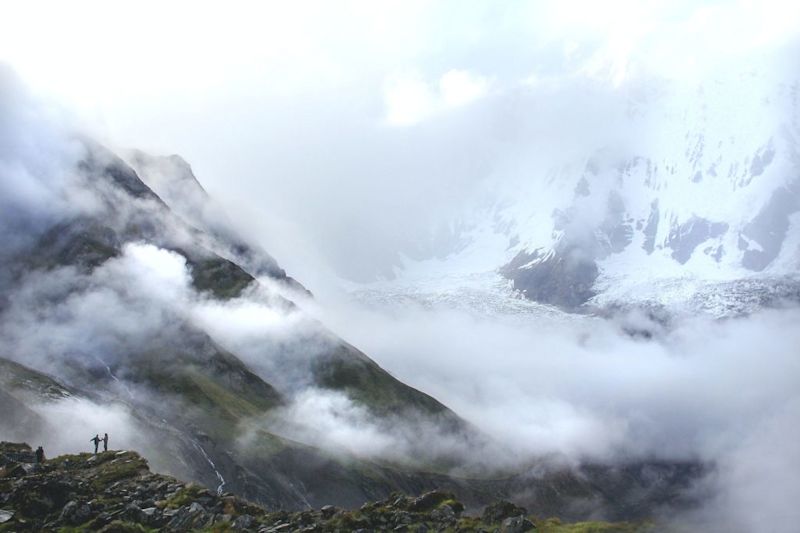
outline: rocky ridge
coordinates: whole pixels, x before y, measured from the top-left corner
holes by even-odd
[[[589,522],[563,524],[557,519],[541,519],[529,514],[526,509],[504,500],[488,505],[480,515],[466,515],[464,505],[448,492],[431,491],[416,497],[395,493],[384,500],[365,504],[355,511],[326,505],[320,509],[295,512],[271,511],[228,493],[218,495],[193,483],[186,483],[171,477],[151,472],[145,459],[135,452],[112,450],[95,454],[63,455],[36,465],[34,454],[28,444],[1,442],[0,447],[0,531],[64,531],[143,532],[156,530],[175,531],[232,531],[283,532],[406,531],[521,532],[535,530],[549,532],[634,532],[652,530],[650,523],[623,523]]]

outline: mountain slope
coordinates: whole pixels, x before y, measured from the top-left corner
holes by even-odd
[[[78,163],[78,169],[87,176],[87,182],[97,187],[95,191],[108,208],[98,216],[80,216],[59,223],[45,232],[31,248],[18,256],[12,264],[17,267],[16,281],[21,281],[32,270],[52,271],[63,267],[76,267],[87,275],[110,259],[121,257],[127,243],[149,243],[176,254],[185,262],[193,288],[222,300],[240,296],[245,289],[255,282],[255,277],[233,261],[220,256],[206,247],[208,236],[179,218],[141,181],[133,170],[105,149],[97,146],[89,146],[86,157]],[[341,341],[333,339],[330,348],[324,347],[320,355],[327,360],[358,362],[357,371],[369,371],[373,377],[385,376],[384,382],[392,384],[397,382],[366,357]],[[189,346],[192,353],[196,353],[211,340],[197,341],[199,346],[192,346],[190,328],[178,336],[175,344]],[[432,405],[427,397],[409,388],[404,392],[411,405]],[[347,382],[347,388],[358,394],[373,381],[365,378]],[[273,293],[271,304],[294,308],[292,303]],[[283,270],[271,270],[279,281],[287,279]],[[339,388],[334,381],[326,380],[328,388]],[[365,400],[374,397],[364,391],[361,397]],[[175,362],[175,357],[164,357],[166,362]],[[399,408],[402,399],[395,395]],[[439,404],[437,410],[446,409]]]
[[[579,474],[560,471],[543,479],[521,476],[500,480],[462,479],[448,475],[450,468],[470,469],[463,454],[470,443],[485,447],[493,444],[437,400],[400,382],[367,357],[306,315],[300,307],[267,286],[272,281],[303,292],[282,270],[273,268],[271,260],[252,247],[245,253],[235,232],[207,226],[206,220],[187,221],[138,178],[135,171],[107,149],[89,141],[81,141],[74,164],[67,169],[71,182],[64,194],[81,196],[79,207],[52,211],[21,244],[3,256],[6,269],[0,306],[0,332],[8,347],[6,368],[21,377],[2,388],[3,398],[9,410],[32,422],[27,432],[42,441],[62,432],[52,414],[63,401],[93,412],[109,409],[124,417],[153,463],[166,471],[220,490],[229,490],[272,507],[295,509],[332,502],[352,507],[400,489],[416,493],[439,486],[458,491],[467,502],[486,502],[496,493],[527,492],[529,487],[542,487],[549,507],[567,515],[585,513],[589,503],[575,508],[574,501],[593,501],[596,489]],[[326,443],[326,424],[347,422],[384,443],[386,457]],[[69,392],[66,401],[43,394],[30,398],[18,384],[27,381],[46,383],[56,375],[52,390]],[[645,493],[638,514],[658,500]],[[676,492],[686,485],[683,476],[665,489]],[[80,444],[100,428],[88,426]],[[250,257],[254,263],[238,264],[236,257]],[[604,473],[594,476],[601,486],[607,477]],[[180,179],[194,188],[196,180]],[[552,497],[555,484],[562,496]]]
[[[312,350],[304,349],[303,338],[288,338],[289,346],[269,345],[260,350],[258,359],[278,358],[280,375],[256,375],[241,359],[215,342],[191,316],[196,307],[252,302],[265,312],[303,314],[293,303],[259,285],[254,276],[266,275],[297,290],[303,290],[267,255],[246,246],[219,223],[212,234],[189,224],[169,208],[120,158],[92,141],[82,140],[82,154],[69,172],[82,188],[77,192],[92,198],[90,208],[58,215],[5,263],[10,276],[3,289],[0,325],[14,347],[7,355],[18,362],[34,362],[51,374],[60,376],[73,388],[120,400],[154,418],[163,419],[178,432],[187,434],[184,445],[199,435],[208,440],[208,453],[215,463],[225,463],[224,451],[234,448],[245,420],[264,416],[291,401],[291,396],[308,388],[318,387],[343,392],[353,403],[378,411],[392,410],[398,418],[407,417],[411,425],[435,413],[458,423],[458,417],[423,393],[401,384],[361,353],[310,320],[304,319],[305,334],[317,338]],[[213,250],[250,256],[259,267],[251,273]],[[147,265],[147,260],[173,262],[175,278],[162,278],[155,287],[146,286],[162,272],[159,264]],[[347,380],[330,379],[329,370],[347,368]],[[298,374],[303,379],[291,384],[281,376]],[[292,354],[303,351],[303,358],[294,359]],[[297,505],[303,497],[283,503]]]
[[[162,156],[153,156],[139,150],[128,151],[126,158],[143,182],[164,200],[172,211],[192,226],[202,230],[204,246],[243,268],[255,277],[266,276],[280,281],[293,290],[307,291],[304,287],[286,273],[265,250],[248,242],[239,235],[224,212],[216,205],[194,175],[190,165],[178,155]]]
[[[148,448],[159,471],[199,481],[210,488],[229,491],[274,509],[304,509],[309,506],[320,507],[328,502],[351,508],[359,508],[365,501],[384,498],[398,490],[411,494],[437,488],[455,492],[471,508],[479,507],[499,497],[512,498],[545,515],[575,520],[601,515],[616,520],[649,518],[662,505],[692,506],[695,502],[685,497],[685,491],[701,474],[693,463],[638,463],[616,467],[588,463],[576,471],[566,468],[540,470],[535,474],[522,473],[502,479],[468,479],[398,468],[327,452],[262,431],[257,435],[253,446],[242,448],[201,432],[196,425],[207,427],[198,413],[171,426],[157,423],[162,413],[140,408],[135,414],[139,430],[159,443],[159,448],[177,450],[177,454],[155,454]],[[41,419],[33,410],[15,411],[19,406],[28,405],[37,410],[66,396],[74,400],[87,399],[84,392],[66,389],[48,376],[0,358],[0,366],[7,371],[0,398],[11,397],[14,403],[1,405],[14,415],[27,414],[38,418],[42,426],[28,435],[43,439],[47,451],[57,446],[50,435],[59,433],[57,421]],[[188,401],[193,395],[187,394],[180,412],[184,415],[197,407],[217,425],[219,411],[238,405],[216,396],[216,405],[208,405],[206,398],[193,407]],[[212,475],[197,475],[208,470],[209,455],[225,481],[223,485]]]

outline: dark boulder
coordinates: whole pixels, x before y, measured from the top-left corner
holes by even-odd
[[[454,501],[455,497],[453,494],[439,491],[431,491],[413,499],[408,507],[408,510],[414,512],[422,512],[431,510],[437,507],[444,502],[449,500]]]
[[[529,520],[523,516],[518,516],[505,519],[502,524],[500,530],[501,533],[523,533],[531,530],[536,529],[535,525]]]
[[[92,516],[92,510],[89,504],[72,500],[67,503],[62,510],[59,516],[59,520],[71,525],[78,525],[87,522]]]
[[[483,521],[489,523],[494,523],[501,522],[506,519],[527,515],[527,510],[523,507],[518,506],[508,501],[502,500],[491,504],[484,509],[482,516]]]

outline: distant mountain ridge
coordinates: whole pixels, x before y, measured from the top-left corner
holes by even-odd
[[[692,85],[647,78],[634,79],[616,88],[588,83],[576,90],[586,102],[596,102],[597,109],[588,108],[604,119],[591,140],[563,138],[561,145],[545,138],[512,155],[521,161],[509,169],[499,160],[497,176],[486,176],[485,194],[430,235],[432,249],[410,252],[394,272],[403,282],[432,273],[480,273],[491,267],[508,280],[519,293],[532,300],[573,310],[583,307],[632,301],[642,286],[683,279],[712,284],[745,280],[786,282],[800,273],[800,79],[779,61],[759,59],[747,64],[721,67]],[[577,98],[534,88],[520,89],[518,98],[532,106],[542,92],[557,109],[561,98]],[[551,117],[543,116],[543,130]],[[560,154],[559,146],[571,147]],[[540,120],[534,116],[519,120]]]

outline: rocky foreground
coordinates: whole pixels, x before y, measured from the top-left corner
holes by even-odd
[[[326,506],[320,509],[297,512],[269,511],[230,494],[217,495],[195,484],[181,482],[171,477],[151,472],[145,459],[133,451],[110,451],[97,454],[63,455],[36,465],[34,453],[28,445],[2,442],[0,446],[0,531],[99,531],[109,533],[167,531],[343,532],[347,531],[478,532],[634,532],[651,530],[652,526],[646,524],[587,522],[562,525],[558,519],[542,519],[529,515],[527,510],[504,500],[486,507],[481,516],[469,516],[464,513],[464,506],[449,493],[434,491],[415,497],[396,494],[383,501],[364,504],[359,510],[347,510]]]

